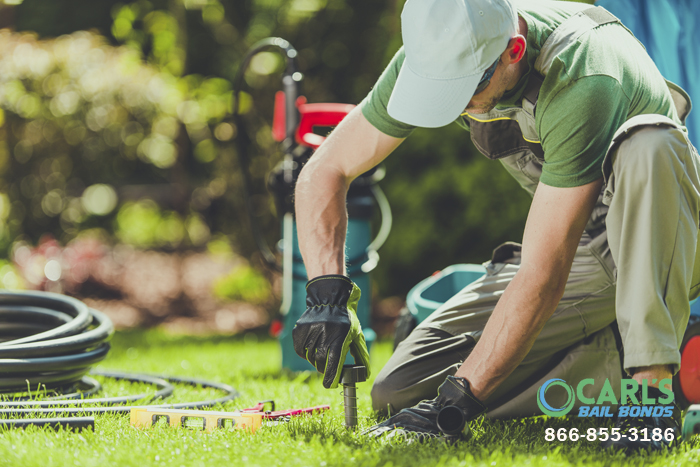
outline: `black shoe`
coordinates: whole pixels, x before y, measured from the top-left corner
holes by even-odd
[[[615,428],[619,429],[619,433],[613,434],[605,441],[600,444],[604,449],[615,449],[633,452],[644,450],[658,451],[670,448],[678,442],[681,434],[680,426],[682,421],[681,412],[676,403],[666,405],[673,408],[671,417],[664,416],[628,417],[618,417]],[[666,395],[656,388],[648,387],[648,396],[657,399]],[[626,405],[631,409],[636,406],[645,407],[641,404],[642,398],[641,387],[636,394],[639,403],[635,404],[629,400]]]

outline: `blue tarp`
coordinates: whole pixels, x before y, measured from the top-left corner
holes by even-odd
[[[620,19],[635,35],[643,44],[665,78],[679,85],[688,92],[695,107],[686,122],[691,140],[696,147],[700,146],[700,44],[698,44],[697,35],[700,28],[700,0],[598,0],[596,4],[604,7]]]

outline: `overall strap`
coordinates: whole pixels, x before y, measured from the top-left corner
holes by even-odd
[[[546,76],[555,57],[566,48],[576,41],[583,34],[601,25],[611,23],[620,23],[619,19],[601,7],[594,7],[579,12],[566,20],[557,27],[549,36],[542,47],[539,55],[535,62],[535,69],[544,76]]]
[[[577,13],[560,24],[549,36],[542,47],[539,55],[535,62],[536,73],[532,73],[523,96],[522,106],[525,111],[534,116],[536,106],[540,88],[548,72],[555,57],[579,38],[583,34],[601,25],[611,23],[621,23],[616,17],[602,7],[592,7]]]
[[[534,118],[538,98],[541,87],[543,83],[544,79],[538,72],[532,72],[528,79],[528,83],[523,94],[522,107],[526,112]]]
[[[554,58],[567,47],[575,42],[584,33],[602,24],[620,22],[614,16],[601,7],[592,7],[577,13],[564,21],[552,32],[543,45],[539,55],[535,62],[535,70],[531,71],[523,96],[521,108],[493,109],[487,113],[478,115],[466,114],[471,131],[471,137],[475,145],[483,154],[492,159],[500,159],[523,150],[531,150],[538,159],[543,159],[544,155],[535,126],[535,112],[541,86]]]

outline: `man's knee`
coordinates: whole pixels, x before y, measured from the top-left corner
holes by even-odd
[[[443,330],[419,326],[398,346],[394,354],[377,376],[371,392],[373,409],[384,414],[388,410],[392,413],[414,405],[424,399],[431,399],[436,396],[438,386],[443,382],[448,375],[454,374],[469,354],[475,343],[473,337],[465,334],[453,335]]]
[[[617,170],[626,172],[638,181],[640,185],[646,186],[655,180],[661,181],[665,176],[678,177],[685,167],[681,156],[688,151],[688,143],[682,131],[677,128],[646,126],[638,129],[631,134],[621,143],[616,157],[617,161]]]
[[[415,391],[411,391],[410,384],[407,380],[408,374],[399,372],[391,365],[387,364],[377,376],[371,390],[372,406],[374,410],[382,414],[391,413],[395,413],[404,408],[414,405]],[[419,400],[424,398],[419,396]]]
[[[390,380],[386,378],[381,374],[376,378],[371,390],[372,408],[379,413],[394,412],[393,408],[389,409],[393,397],[396,389]]]

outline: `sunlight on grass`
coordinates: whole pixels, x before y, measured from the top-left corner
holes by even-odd
[[[329,404],[332,410],[324,415],[295,419],[288,423],[260,428],[254,435],[238,430],[218,430],[212,433],[160,426],[138,431],[129,425],[128,417],[117,415],[97,416],[94,430],[80,433],[58,432],[31,427],[25,431],[0,431],[0,466],[92,466],[105,465],[146,467],[157,466],[202,466],[229,465],[264,466],[411,466],[428,465],[451,466],[564,466],[691,465],[700,462],[698,440],[683,445],[670,453],[626,457],[601,452],[595,443],[544,442],[544,429],[577,426],[582,432],[592,423],[541,417],[514,421],[488,421],[481,419],[472,423],[475,439],[451,446],[438,442],[408,446],[395,442],[383,442],[366,439],[359,433],[376,422],[370,400],[371,380],[358,385],[360,430],[354,432],[344,429],[341,390],[324,390],[319,377],[308,373],[295,374],[280,372],[281,355],[276,341],[250,334],[236,338],[222,336],[198,337],[168,335],[160,331],[117,333],[112,352],[99,369],[185,376],[231,384],[241,393],[238,399],[215,410],[232,410],[249,407],[262,400],[274,399],[280,409]],[[177,385],[175,393],[168,401],[173,403],[220,397],[218,391]],[[111,396],[153,391],[152,387],[136,385],[99,378],[104,385],[104,394]],[[391,355],[391,343],[379,342],[372,350],[373,376]]]

